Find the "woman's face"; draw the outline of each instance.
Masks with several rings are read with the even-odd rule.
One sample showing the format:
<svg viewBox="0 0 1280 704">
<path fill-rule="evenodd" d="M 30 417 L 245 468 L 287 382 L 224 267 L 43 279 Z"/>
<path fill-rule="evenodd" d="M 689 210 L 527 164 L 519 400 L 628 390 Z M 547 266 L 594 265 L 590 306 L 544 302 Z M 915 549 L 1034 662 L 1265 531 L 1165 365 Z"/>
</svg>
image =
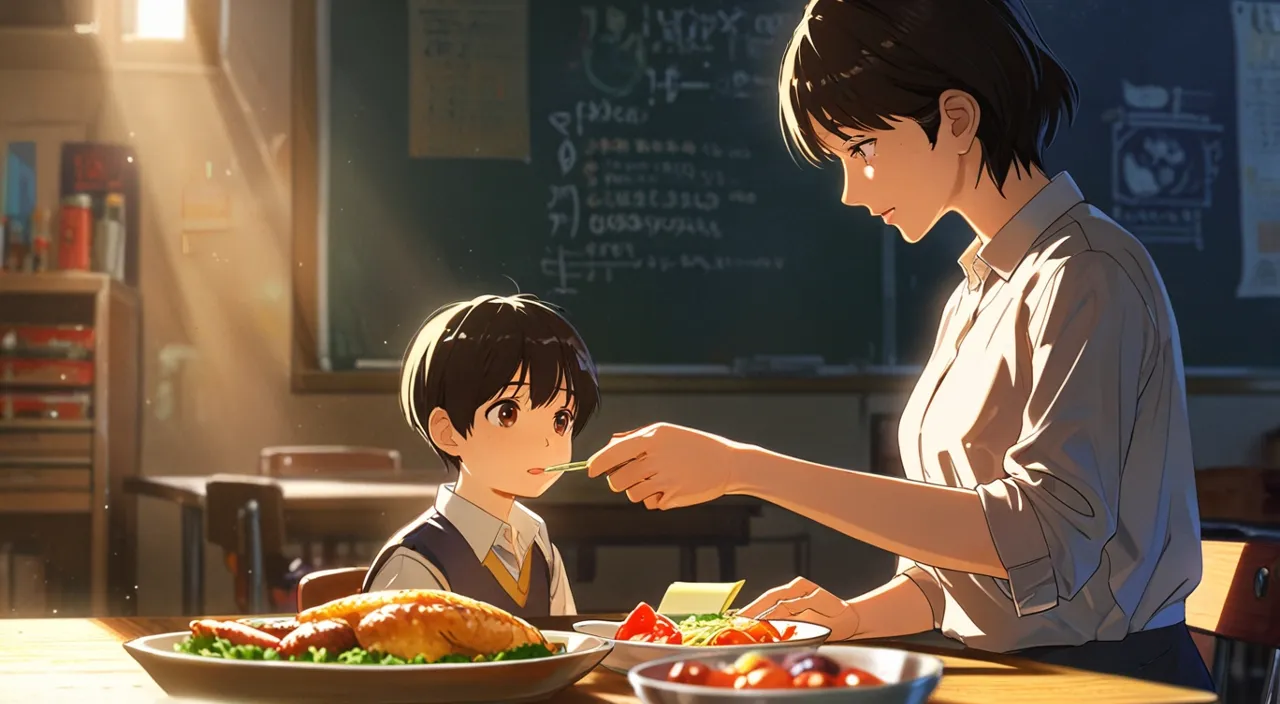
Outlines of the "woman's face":
<svg viewBox="0 0 1280 704">
<path fill-rule="evenodd" d="M 943 143 L 948 135 L 939 133 L 939 145 L 931 145 L 923 129 L 913 120 L 890 121 L 889 130 L 866 130 L 842 129 L 840 133 L 829 132 L 815 122 L 814 126 L 825 147 L 841 161 L 844 173 L 843 204 L 850 206 L 862 206 L 897 229 L 907 242 L 918 242 L 947 211 L 954 195 L 961 169 L 961 156 Z"/>
</svg>

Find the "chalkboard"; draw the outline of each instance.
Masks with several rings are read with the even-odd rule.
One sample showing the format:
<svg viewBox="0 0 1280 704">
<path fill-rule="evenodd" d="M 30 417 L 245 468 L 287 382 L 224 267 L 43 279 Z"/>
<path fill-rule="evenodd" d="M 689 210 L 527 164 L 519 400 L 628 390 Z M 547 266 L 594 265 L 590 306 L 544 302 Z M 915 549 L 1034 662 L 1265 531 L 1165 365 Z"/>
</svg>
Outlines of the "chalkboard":
<svg viewBox="0 0 1280 704">
<path fill-rule="evenodd" d="M 349 369 L 362 359 L 397 358 L 417 324 L 440 303 L 481 293 L 531 292 L 564 306 L 603 365 L 726 365 L 746 355 L 819 355 L 829 364 L 874 363 L 882 357 L 881 281 L 882 224 L 839 204 L 840 176 L 798 165 L 788 153 L 777 122 L 776 79 L 780 58 L 801 7 L 792 0 L 668 4 L 621 1 L 607 6 L 535 0 L 529 17 L 531 161 L 409 158 L 407 3 L 333 0 L 331 11 L 330 161 L 327 218 L 329 357 L 333 369 Z"/>
<path fill-rule="evenodd" d="M 973 234 L 953 215 L 919 245 L 906 245 L 864 212 L 839 205 L 840 173 L 797 165 L 787 152 L 777 124 L 776 80 L 779 58 L 804 3 L 791 0 L 665 2 L 533 0 L 528 17 L 529 160 L 410 158 L 408 3 L 331 0 L 326 26 L 329 43 L 323 181 L 321 359 L 335 371 L 398 358 L 414 329 L 438 304 L 482 293 L 530 291 L 564 306 L 603 366 L 707 370 L 749 355 L 818 355 L 829 365 L 914 365 L 928 354 L 942 303 L 961 275 L 954 260 Z M 1242 266 L 1231 6 L 1193 0 L 1032 0 L 1029 4 L 1046 39 L 1081 84 L 1082 110 L 1048 154 L 1049 171 L 1069 170 L 1090 200 L 1145 239 L 1162 272 L 1178 317 L 1187 367 L 1280 368 L 1280 345 L 1266 344 L 1280 327 L 1280 298 L 1237 298 Z M 1133 174 L 1158 170 L 1151 149 L 1182 151 L 1174 179 L 1194 187 L 1152 192 Z M 1188 51 L 1186 28 L 1195 27 L 1196 47 Z M 1140 167 L 1124 174 L 1126 154 Z"/>
</svg>

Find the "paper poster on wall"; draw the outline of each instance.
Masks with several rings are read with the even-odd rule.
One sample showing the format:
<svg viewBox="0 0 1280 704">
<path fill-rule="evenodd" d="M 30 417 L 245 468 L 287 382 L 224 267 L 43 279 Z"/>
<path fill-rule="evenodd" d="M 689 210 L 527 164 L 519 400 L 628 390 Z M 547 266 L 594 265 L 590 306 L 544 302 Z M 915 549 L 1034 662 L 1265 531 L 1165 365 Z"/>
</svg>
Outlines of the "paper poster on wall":
<svg viewBox="0 0 1280 704">
<path fill-rule="evenodd" d="M 1242 245 L 1242 271 L 1237 296 L 1242 298 L 1261 297 L 1280 297 L 1280 5 L 1268 2 L 1235 2 L 1232 7 L 1236 42 L 1237 101 Z"/>
<path fill-rule="evenodd" d="M 409 0 L 409 149 L 411 158 L 462 158 L 530 160 L 530 139 L 528 73 L 528 0 Z"/>
</svg>

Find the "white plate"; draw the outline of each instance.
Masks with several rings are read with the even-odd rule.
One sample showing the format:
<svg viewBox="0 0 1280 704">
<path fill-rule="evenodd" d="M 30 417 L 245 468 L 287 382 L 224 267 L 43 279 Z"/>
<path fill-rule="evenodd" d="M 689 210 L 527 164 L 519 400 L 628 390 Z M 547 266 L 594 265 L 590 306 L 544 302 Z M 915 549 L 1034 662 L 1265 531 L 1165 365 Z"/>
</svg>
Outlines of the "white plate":
<svg viewBox="0 0 1280 704">
<path fill-rule="evenodd" d="M 700 657 L 674 657 L 652 662 L 632 670 L 627 677 L 637 695 L 645 704 L 800 704 L 925 704 L 943 675 L 943 662 L 937 657 L 897 649 L 848 645 L 823 645 L 816 651 L 845 668 L 851 667 L 863 670 L 881 679 L 885 684 L 878 686 L 783 690 L 741 690 L 670 683 L 663 679 L 673 663 L 682 660 L 696 660 L 716 669 L 730 664 L 735 658 L 728 654 L 716 654 Z M 770 653 L 770 657 L 782 657 L 782 652 Z"/>
<path fill-rule="evenodd" d="M 475 704 L 532 702 L 543 700 L 578 681 L 600 663 L 612 646 L 608 641 L 584 634 L 547 630 L 542 633 L 550 643 L 564 644 L 567 652 L 543 658 L 484 663 L 385 666 L 290 662 L 229 660 L 174 652 L 174 646 L 190 635 L 186 631 L 138 638 L 123 646 L 169 696 L 204 700 L 294 702 L 358 702 L 365 704 Z"/>
<path fill-rule="evenodd" d="M 621 625 L 621 621 L 588 620 L 575 623 L 573 627 L 577 632 L 602 638 L 613 644 L 613 649 L 603 660 L 604 667 L 620 674 L 625 674 L 634 667 L 656 660 L 678 655 L 689 657 L 717 654 L 724 654 L 731 659 L 744 652 L 791 648 L 807 646 L 813 647 L 822 644 L 830 634 L 830 629 L 819 625 L 783 620 L 769 620 L 780 632 L 789 626 L 795 626 L 796 630 L 791 639 L 780 643 L 725 646 L 687 646 L 613 640 L 613 636 Z"/>
</svg>

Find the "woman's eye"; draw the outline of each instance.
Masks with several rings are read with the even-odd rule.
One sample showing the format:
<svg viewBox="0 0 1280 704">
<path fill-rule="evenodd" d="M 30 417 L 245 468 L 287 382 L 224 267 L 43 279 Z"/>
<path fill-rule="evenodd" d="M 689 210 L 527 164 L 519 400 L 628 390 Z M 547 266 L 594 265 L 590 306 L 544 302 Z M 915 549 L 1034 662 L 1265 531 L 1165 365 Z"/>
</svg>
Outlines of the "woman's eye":
<svg viewBox="0 0 1280 704">
<path fill-rule="evenodd" d="M 517 404 L 511 401 L 502 401 L 490 408 L 486 414 L 486 419 L 495 426 L 507 428 L 512 427 L 516 422 L 519 412 Z"/>
<path fill-rule="evenodd" d="M 850 152 L 852 156 L 861 158 L 865 161 L 869 161 L 875 154 L 875 140 L 870 140 L 861 143 L 851 148 Z"/>
<path fill-rule="evenodd" d="M 554 429 L 557 434 L 563 435 L 572 427 L 572 416 L 570 412 L 566 411 L 558 411 L 554 418 Z"/>
</svg>

